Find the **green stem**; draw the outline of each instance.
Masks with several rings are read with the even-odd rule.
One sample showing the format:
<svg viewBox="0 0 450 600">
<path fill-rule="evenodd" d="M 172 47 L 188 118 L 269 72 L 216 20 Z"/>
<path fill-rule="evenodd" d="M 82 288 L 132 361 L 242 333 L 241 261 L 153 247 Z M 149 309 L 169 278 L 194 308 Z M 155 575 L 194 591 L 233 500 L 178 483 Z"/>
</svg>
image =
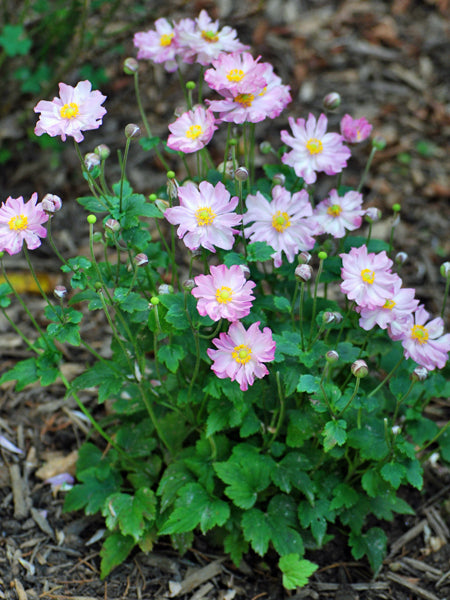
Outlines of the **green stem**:
<svg viewBox="0 0 450 600">
<path fill-rule="evenodd" d="M 369 172 L 370 167 L 377 149 L 373 146 L 370 153 L 367 163 L 361 178 L 359 185 L 357 189 L 358 192 L 361 192 L 367 176 Z"/>
<path fill-rule="evenodd" d="M 445 290 L 444 292 L 443 303 L 441 311 L 441 318 L 444 319 L 444 317 L 446 306 L 447 299 L 449 294 L 450 286 L 450 274 L 446 279 Z"/>
<path fill-rule="evenodd" d="M 119 204 L 119 211 L 122 212 L 123 193 L 123 189 L 125 177 L 125 173 L 127 160 L 130 146 L 131 142 L 131 138 L 127 137 L 126 141 L 124 154 L 123 159 L 121 162 L 121 172 L 120 181 Z"/>
<path fill-rule="evenodd" d="M 378 392 L 391 377 L 402 363 L 404 359 L 403 356 L 401 358 L 396 364 L 393 368 L 386 376 L 377 387 L 368 394 L 367 398 L 369 398 Z"/>
<path fill-rule="evenodd" d="M 343 409 L 338 413 L 337 418 L 339 418 L 347 409 L 349 407 L 356 396 L 359 389 L 360 381 L 360 376 L 356 378 L 355 388 L 352 395 L 347 403 Z"/>
<path fill-rule="evenodd" d="M 304 294 L 305 282 L 302 281 L 301 284 L 300 294 L 299 311 L 299 322 L 300 328 L 301 342 L 301 346 L 303 352 L 305 349 L 304 336 L 303 325 L 304 327 L 303 320 L 303 308 Z"/>
<path fill-rule="evenodd" d="M 320 258 L 319 266 L 317 274 L 315 281 L 314 289 L 313 304 L 311 320 L 311 326 L 308 344 L 308 348 L 311 346 L 311 342 L 316 313 L 317 297 L 318 287 L 321 274 L 322 273 L 324 260 Z"/>
</svg>

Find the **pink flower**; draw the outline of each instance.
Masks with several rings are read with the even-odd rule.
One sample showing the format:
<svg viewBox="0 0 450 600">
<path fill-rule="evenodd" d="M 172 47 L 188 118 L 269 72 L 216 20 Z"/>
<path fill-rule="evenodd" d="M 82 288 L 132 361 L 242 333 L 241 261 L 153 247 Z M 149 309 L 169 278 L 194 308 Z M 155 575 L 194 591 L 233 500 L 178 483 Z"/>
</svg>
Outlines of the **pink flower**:
<svg viewBox="0 0 450 600">
<path fill-rule="evenodd" d="M 360 313 L 359 325 L 365 330 L 370 330 L 376 325 L 385 330 L 390 323 L 403 320 L 407 315 L 411 315 L 416 309 L 419 303 L 415 296 L 415 290 L 411 288 L 402 288 L 400 277 L 393 283 L 393 291 L 391 296 L 387 298 L 382 306 L 370 308 L 366 307 L 359 307 L 356 311 Z"/>
<path fill-rule="evenodd" d="M 166 209 L 164 215 L 171 224 L 179 226 L 177 232 L 179 238 L 183 240 L 186 246 L 191 250 L 195 250 L 201 246 L 215 253 L 215 246 L 229 251 L 234 243 L 234 235 L 239 231 L 232 228 L 241 222 L 241 216 L 233 212 L 238 203 L 238 197 L 231 198 L 223 183 L 219 182 L 214 186 L 208 182 L 204 181 L 197 186 L 191 182 L 186 183 L 178 188 L 179 206 Z"/>
<path fill-rule="evenodd" d="M 436 368 L 443 368 L 448 360 L 448 353 L 450 350 L 450 334 L 443 334 L 444 330 L 444 324 L 443 319 L 438 317 L 428 322 L 430 315 L 421 304 L 417 309 L 414 314 L 409 314 L 401 322 L 392 322 L 389 327 L 389 332 L 394 340 L 400 339 L 404 350 L 404 354 L 406 358 L 410 358 L 420 365 L 431 371 Z"/>
<path fill-rule="evenodd" d="M 45 238 L 47 234 L 47 229 L 41 225 L 48 220 L 48 214 L 45 213 L 40 204 L 37 205 L 37 193 L 33 193 L 29 201 L 24 204 L 23 197 L 16 198 L 8 197 L 6 201 L 0 206 L 0 250 L 5 251 L 11 255 L 19 253 L 22 248 L 24 241 L 30 250 L 37 248 L 41 245 L 41 238 Z"/>
<path fill-rule="evenodd" d="M 171 133 L 168 138 L 167 146 L 173 149 L 187 153 L 195 152 L 206 146 L 210 141 L 216 129 L 215 120 L 212 111 L 201 106 L 197 106 L 195 109 L 184 113 L 173 123 L 168 126 Z"/>
<path fill-rule="evenodd" d="M 46 133 L 52 137 L 60 135 L 62 140 L 66 141 L 66 135 L 71 136 L 78 142 L 82 141 L 84 137 L 81 132 L 88 130 L 96 129 L 100 126 L 106 109 L 100 105 L 105 101 L 106 97 L 97 90 L 91 92 L 91 83 L 86 80 L 78 83 L 75 88 L 63 83 L 59 83 L 60 97 L 55 97 L 52 102 L 41 100 L 34 108 L 34 112 L 41 114 L 34 131 L 37 136 Z"/>
<path fill-rule="evenodd" d="M 377 254 L 367 252 L 367 247 L 364 245 L 358 248 L 352 248 L 348 254 L 340 254 L 343 265 L 341 272 L 342 281 L 340 289 L 350 299 L 355 301 L 357 305 L 372 308 L 383 306 L 387 300 L 393 296 L 396 281 L 401 278 L 389 271 L 393 263 L 387 256 L 385 250 Z"/>
<path fill-rule="evenodd" d="M 293 261 L 298 252 L 311 249 L 316 242 L 312 236 L 316 233 L 317 227 L 315 221 L 311 219 L 312 209 L 307 191 L 302 190 L 292 195 L 283 187 L 277 184 L 272 191 L 272 201 L 270 202 L 259 192 L 254 195 L 248 195 L 246 199 L 247 212 L 243 216 L 243 224 L 254 223 L 245 230 L 246 237 L 250 237 L 252 242 L 263 241 L 276 250 L 272 256 L 276 268 L 282 264 L 282 252 L 284 252 L 289 262 Z"/>
<path fill-rule="evenodd" d="M 144 32 L 137 32 L 133 37 L 134 46 L 138 49 L 137 58 L 151 60 L 156 63 L 164 63 L 165 70 L 169 72 L 173 72 L 177 70 L 178 66 L 176 60 L 178 52 L 178 42 L 175 34 L 176 31 L 166 18 L 160 18 L 155 21 L 155 31 L 151 30 Z"/>
<path fill-rule="evenodd" d="M 204 66 L 209 65 L 213 60 L 217 59 L 222 52 L 231 52 L 248 50 L 248 46 L 243 45 L 237 38 L 237 32 L 233 29 L 227 26 L 220 29 L 218 21 L 212 21 L 207 12 L 203 9 L 194 23 L 184 18 L 175 28 L 181 50 L 180 55 L 185 62 L 191 63 L 195 61 Z"/>
<path fill-rule="evenodd" d="M 238 382 L 242 391 L 246 391 L 249 385 L 253 385 L 255 377 L 261 378 L 268 374 L 268 370 L 263 363 L 273 361 L 275 353 L 276 344 L 272 337 L 272 331 L 266 326 L 261 333 L 259 328 L 260 322 L 254 322 L 247 331 L 242 324 L 236 321 L 231 324 L 227 333 L 221 333 L 219 337 L 214 339 L 213 343 L 218 350 L 208 349 L 207 354 L 213 361 L 211 368 L 218 377 L 222 379 L 227 377 Z"/>
<path fill-rule="evenodd" d="M 224 265 L 210 267 L 210 275 L 197 275 L 194 280 L 197 287 L 192 289 L 192 295 L 198 299 L 197 308 L 199 314 L 203 316 L 208 315 L 212 320 L 217 321 L 223 318 L 233 322 L 238 320 L 249 314 L 254 298 L 251 290 L 257 285 L 252 281 L 247 281 L 240 265 L 233 265 L 229 268 Z"/>
<path fill-rule="evenodd" d="M 313 115 L 309 114 L 309 120 L 288 118 L 293 133 L 293 137 L 285 130 L 281 131 L 281 138 L 284 143 L 292 147 L 291 151 L 282 156 L 282 162 L 294 168 L 296 174 L 304 179 L 307 184 L 315 183 L 317 177 L 316 172 L 324 172 L 328 175 L 333 175 L 340 172 L 347 165 L 347 161 L 351 154 L 349 149 L 343 143 L 343 137 L 336 133 L 327 133 L 327 117 L 322 113 L 317 121 Z"/>
<path fill-rule="evenodd" d="M 372 130 L 372 126 L 364 117 L 359 119 L 353 119 L 350 115 L 346 114 L 342 119 L 340 125 L 341 133 L 347 143 L 355 143 L 362 142 L 370 136 Z"/>
<path fill-rule="evenodd" d="M 337 190 L 334 189 L 329 192 L 329 197 L 319 203 L 314 210 L 314 218 L 319 225 L 323 233 L 327 233 L 338 239 L 345 236 L 347 230 L 351 231 L 360 227 L 362 220 L 362 216 L 366 213 L 362 208 L 362 195 L 355 191 L 349 191 L 343 196 L 339 196 Z"/>
<path fill-rule="evenodd" d="M 259 93 L 266 85 L 266 80 L 263 76 L 267 66 L 263 63 L 258 63 L 260 56 L 255 60 L 250 53 L 246 52 L 242 53 L 235 52 L 230 54 L 223 53 L 219 55 L 217 60 L 212 61 L 212 68 L 205 71 L 204 77 L 209 86 L 223 96 L 235 96 L 241 93 Z"/>
</svg>

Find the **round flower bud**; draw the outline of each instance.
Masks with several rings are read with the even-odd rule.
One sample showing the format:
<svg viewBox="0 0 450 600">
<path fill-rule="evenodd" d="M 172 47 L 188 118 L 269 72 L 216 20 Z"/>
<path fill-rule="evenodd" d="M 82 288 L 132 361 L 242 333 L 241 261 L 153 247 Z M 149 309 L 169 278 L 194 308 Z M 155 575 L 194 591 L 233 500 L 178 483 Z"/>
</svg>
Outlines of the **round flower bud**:
<svg viewBox="0 0 450 600">
<path fill-rule="evenodd" d="M 412 373 L 411 376 L 412 381 L 423 381 L 427 379 L 428 375 L 428 371 L 425 367 L 421 366 L 417 366 Z"/>
<path fill-rule="evenodd" d="M 224 164 L 223 162 L 221 163 L 217 166 L 217 171 L 222 174 L 224 171 L 224 165 L 225 167 L 225 175 L 227 178 L 231 178 L 233 176 L 234 172 L 234 168 L 233 161 L 229 160 Z"/>
<path fill-rule="evenodd" d="M 151 296 L 150 303 L 155 306 L 156 306 L 160 301 L 158 297 L 154 296 L 152 298 Z"/>
<path fill-rule="evenodd" d="M 394 259 L 396 264 L 401 265 L 405 263 L 408 258 L 408 254 L 405 252 L 399 252 L 395 255 L 395 259 Z"/>
<path fill-rule="evenodd" d="M 168 179 L 175 179 L 176 175 L 176 173 L 174 171 L 170 170 L 168 171 L 167 171 L 166 175 Z"/>
<path fill-rule="evenodd" d="M 119 221 L 115 219 L 111 218 L 109 218 L 105 223 L 105 229 L 106 229 L 114 233 L 119 231 L 121 227 Z"/>
<path fill-rule="evenodd" d="M 394 213 L 399 213 L 401 210 L 401 205 L 399 203 L 395 203 L 394 205 L 393 203 L 392 209 Z"/>
<path fill-rule="evenodd" d="M 340 106 L 341 102 L 341 96 L 336 92 L 332 92 L 328 94 L 323 98 L 323 106 L 326 110 L 331 112 L 336 110 Z"/>
<path fill-rule="evenodd" d="M 363 360 L 361 359 L 357 359 L 351 366 L 351 371 L 354 376 L 358 378 L 362 378 L 368 375 L 368 367 L 367 363 Z"/>
<path fill-rule="evenodd" d="M 303 282 L 306 282 L 310 280 L 312 276 L 312 267 L 309 265 L 305 264 L 301 264 L 296 267 L 295 272 L 295 277 L 299 280 Z"/>
<path fill-rule="evenodd" d="M 140 136 L 141 131 L 138 125 L 133 123 L 130 123 L 126 125 L 124 132 L 127 139 L 131 139 L 136 138 Z"/>
<path fill-rule="evenodd" d="M 58 211 L 62 208 L 62 201 L 60 197 L 56 195 L 52 194 L 46 194 L 41 202 L 41 208 L 48 214 L 52 214 Z"/>
<path fill-rule="evenodd" d="M 156 201 L 158 197 L 157 194 L 153 193 L 149 195 L 149 200 L 150 202 L 154 202 Z"/>
<path fill-rule="evenodd" d="M 139 66 L 138 62 L 135 58 L 131 57 L 129 57 L 124 60 L 123 67 L 125 74 L 130 75 L 132 75 L 138 71 Z"/>
<path fill-rule="evenodd" d="M 184 281 L 182 285 L 183 287 L 186 291 L 190 291 L 196 287 L 195 281 L 192 279 L 188 279 Z"/>
<path fill-rule="evenodd" d="M 370 207 L 366 209 L 365 214 L 365 220 L 369 222 L 370 223 L 374 223 L 378 222 L 381 218 L 382 214 L 380 209 L 376 207 Z"/>
<path fill-rule="evenodd" d="M 284 174 L 280 173 L 278 173 L 273 176 L 272 181 L 274 185 L 279 185 L 284 186 L 285 182 L 285 178 Z"/>
<path fill-rule="evenodd" d="M 303 251 L 298 255 L 297 260 L 299 264 L 308 264 L 310 261 L 312 257 L 312 256 L 309 252 L 305 251 Z"/>
<path fill-rule="evenodd" d="M 196 83 L 193 81 L 190 81 L 186 82 L 186 89 L 190 90 L 194 90 L 196 87 Z"/>
<path fill-rule="evenodd" d="M 372 147 L 376 149 L 377 150 L 383 150 L 386 146 L 386 140 L 383 138 L 379 136 L 375 136 L 372 140 Z"/>
<path fill-rule="evenodd" d="M 172 285 L 166 284 L 161 284 L 158 288 L 158 294 L 160 295 L 164 295 L 173 293 L 174 289 Z"/>
<path fill-rule="evenodd" d="M 245 167 L 241 166 L 236 169 L 236 170 L 234 174 L 237 181 L 241 182 L 245 182 L 248 178 L 249 174 L 248 171 Z"/>
<path fill-rule="evenodd" d="M 103 236 L 101 232 L 98 231 L 93 233 L 93 242 L 96 243 L 102 242 L 103 238 Z"/>
<path fill-rule="evenodd" d="M 260 145 L 259 147 L 262 154 L 269 154 L 272 150 L 272 145 L 267 141 L 263 141 Z"/>
<path fill-rule="evenodd" d="M 109 147 L 105 144 L 100 144 L 94 149 L 94 153 L 98 155 L 99 156 L 101 160 L 105 160 L 109 157 L 111 152 Z"/>
<path fill-rule="evenodd" d="M 450 278 L 450 263 L 448 260 L 441 265 L 440 270 L 441 275 L 446 279 Z"/>
<path fill-rule="evenodd" d="M 338 361 L 339 359 L 339 354 L 335 350 L 331 350 L 326 353 L 325 358 L 328 363 L 334 363 Z"/>
<path fill-rule="evenodd" d="M 391 431 L 394 436 L 398 435 L 401 431 L 401 427 L 397 425 L 394 425 L 391 429 Z"/>
<path fill-rule="evenodd" d="M 328 255 L 327 254 L 325 251 L 320 251 L 318 254 L 319 259 L 322 261 L 326 259 Z"/>
<path fill-rule="evenodd" d="M 92 171 L 95 167 L 100 165 L 101 161 L 99 155 L 93 152 L 89 153 L 87 153 L 84 158 L 84 163 L 88 171 Z"/>
<path fill-rule="evenodd" d="M 61 285 L 56 285 L 53 292 L 56 298 L 63 299 L 67 294 L 67 289 L 65 286 Z"/>
<path fill-rule="evenodd" d="M 89 214 L 87 217 L 87 222 L 92 225 L 96 223 L 97 219 L 97 217 L 93 214 Z"/>
<path fill-rule="evenodd" d="M 142 253 L 138 253 L 134 258 L 135 265 L 139 267 L 144 266 L 148 264 L 148 257 L 146 254 Z"/>
</svg>

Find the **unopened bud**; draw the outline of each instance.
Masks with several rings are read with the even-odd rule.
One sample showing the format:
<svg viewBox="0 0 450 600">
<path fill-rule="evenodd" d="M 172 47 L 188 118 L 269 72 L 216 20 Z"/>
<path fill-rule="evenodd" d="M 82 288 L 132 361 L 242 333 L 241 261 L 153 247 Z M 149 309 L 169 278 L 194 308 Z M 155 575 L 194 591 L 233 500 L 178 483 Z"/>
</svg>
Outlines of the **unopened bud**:
<svg viewBox="0 0 450 600">
<path fill-rule="evenodd" d="M 280 173 L 278 173 L 273 176 L 272 181 L 274 185 L 279 185 L 284 186 L 285 182 L 285 178 L 284 174 Z"/>
<path fill-rule="evenodd" d="M 323 98 L 323 106 L 326 110 L 331 112 L 336 110 L 340 106 L 341 102 L 341 96 L 336 92 L 332 92 L 328 94 Z"/>
<path fill-rule="evenodd" d="M 306 264 L 301 264 L 296 267 L 295 272 L 295 277 L 299 280 L 303 282 L 306 282 L 310 280 L 312 276 L 312 268 L 310 265 Z"/>
<path fill-rule="evenodd" d="M 362 378 L 368 375 L 368 367 L 367 363 L 363 360 L 361 359 L 357 359 L 351 366 L 351 371 L 354 376 L 358 378 Z"/>
<path fill-rule="evenodd" d="M 176 173 L 172 170 L 168 170 L 170 171 L 167 171 L 166 175 L 168 179 L 175 179 L 176 177 Z"/>
<path fill-rule="evenodd" d="M 327 324 L 334 323 L 340 324 L 339 323 L 343 321 L 343 316 L 341 313 L 337 312 L 325 311 L 323 314 L 323 322 Z"/>
<path fill-rule="evenodd" d="M 242 272 L 247 279 L 250 275 L 250 270 L 248 266 L 244 264 L 240 264 L 239 266 Z"/>
<path fill-rule="evenodd" d="M 150 303 L 154 306 L 158 305 L 160 301 L 158 297 L 154 296 L 150 298 Z"/>
<path fill-rule="evenodd" d="M 166 284 L 161 284 L 158 288 L 158 294 L 161 295 L 165 295 L 173 293 L 174 289 L 172 285 Z"/>
<path fill-rule="evenodd" d="M 396 425 L 391 428 L 391 431 L 394 436 L 398 435 L 401 431 L 401 427 L 397 425 Z"/>
<path fill-rule="evenodd" d="M 408 255 L 407 253 L 402 251 L 403 252 L 398 252 L 395 256 L 395 263 L 400 265 L 404 264 L 407 260 L 408 259 Z"/>
<path fill-rule="evenodd" d="M 235 174 L 235 178 L 240 182 L 245 182 L 248 178 L 249 174 L 247 168 L 246 168 L 242 166 L 236 169 Z"/>
<path fill-rule="evenodd" d="M 101 160 L 106 160 L 110 155 L 111 151 L 109 147 L 105 144 L 100 144 L 94 149 L 94 153 L 98 155 L 99 156 Z"/>
<path fill-rule="evenodd" d="M 298 255 L 297 260 L 299 264 L 308 264 L 310 261 L 312 257 L 312 256 L 309 252 L 305 251 L 303 251 Z"/>
<path fill-rule="evenodd" d="M 141 131 L 138 125 L 133 123 L 130 123 L 126 125 L 124 132 L 127 139 L 131 139 L 136 138 L 140 136 Z"/>
<path fill-rule="evenodd" d="M 196 83 L 193 81 L 190 81 L 186 82 L 186 89 L 190 90 L 194 90 L 196 87 Z"/>
<path fill-rule="evenodd" d="M 99 243 L 103 241 L 103 236 L 101 232 L 98 231 L 93 233 L 93 238 L 92 238 L 94 243 Z"/>
<path fill-rule="evenodd" d="M 339 354 L 335 350 L 331 350 L 326 353 L 325 358 L 328 363 L 334 363 L 338 361 L 339 359 Z"/>
<path fill-rule="evenodd" d="M 401 210 L 401 205 L 398 203 L 396 203 L 392 205 L 392 209 L 394 213 L 399 213 Z"/>
<path fill-rule="evenodd" d="M 224 171 L 224 166 L 225 168 L 225 175 L 227 178 L 231 178 L 234 172 L 234 168 L 233 161 L 229 160 L 224 164 L 223 162 L 218 165 L 217 167 L 217 171 L 222 174 Z"/>
<path fill-rule="evenodd" d="M 98 154 L 94 153 L 95 152 L 90 152 L 85 155 L 84 159 L 84 163 L 88 171 L 92 171 L 95 167 L 100 165 L 101 160 Z"/>
<path fill-rule="evenodd" d="M 448 261 L 447 261 L 443 263 L 440 268 L 440 274 L 446 279 L 450 278 L 450 262 Z"/>
<path fill-rule="evenodd" d="M 119 221 L 115 219 L 111 218 L 109 218 L 105 223 L 105 229 L 106 229 L 114 233 L 119 231 L 121 227 Z"/>
<path fill-rule="evenodd" d="M 327 252 L 323 251 L 319 251 L 318 254 L 318 258 L 322 261 L 326 259 L 328 255 L 327 256 Z"/>
<path fill-rule="evenodd" d="M 97 217 L 93 214 L 89 214 L 86 218 L 87 222 L 92 225 L 96 223 L 97 219 Z"/>
<path fill-rule="evenodd" d="M 63 299 L 67 294 L 67 290 L 65 286 L 61 285 L 57 285 L 54 289 L 54 294 L 56 298 Z"/>
<path fill-rule="evenodd" d="M 173 200 L 177 199 L 178 197 L 178 190 L 179 186 L 176 180 L 176 179 L 169 178 L 167 182 L 167 186 L 166 187 L 168 196 Z M 158 200 L 154 202 L 156 203 L 155 204 L 159 201 Z"/>
<path fill-rule="evenodd" d="M 425 367 L 421 366 L 417 366 L 412 373 L 411 376 L 412 381 L 423 381 L 427 379 L 428 375 L 428 371 Z"/>
<path fill-rule="evenodd" d="M 380 136 L 375 136 L 372 140 L 372 147 L 376 149 L 377 150 L 381 150 L 385 149 L 386 145 L 386 140 Z"/>
<path fill-rule="evenodd" d="M 153 193 L 149 195 L 149 200 L 150 202 L 154 202 L 156 201 L 158 197 L 157 194 Z"/>
<path fill-rule="evenodd" d="M 142 253 L 138 253 L 134 258 L 135 265 L 139 267 L 144 266 L 148 264 L 148 257 L 146 254 Z"/>
<path fill-rule="evenodd" d="M 377 222 L 381 219 L 382 213 L 380 209 L 376 207 L 370 207 L 366 209 L 365 214 L 365 219 L 370 223 L 375 223 Z"/>
<path fill-rule="evenodd" d="M 267 141 L 263 141 L 260 145 L 259 147 L 262 154 L 269 154 L 272 150 L 272 145 Z"/>
<path fill-rule="evenodd" d="M 62 201 L 60 197 L 56 195 L 52 194 L 46 194 L 41 202 L 41 207 L 47 214 L 52 214 L 60 210 L 62 206 Z"/>
<path fill-rule="evenodd" d="M 124 60 L 123 67 L 125 74 L 130 75 L 131 75 L 137 72 L 139 67 L 138 61 L 134 58 L 133 57 L 129 57 Z"/>
<path fill-rule="evenodd" d="M 182 285 L 183 287 L 186 291 L 190 291 L 196 287 L 196 285 L 194 279 L 188 279 L 184 281 Z"/>
<path fill-rule="evenodd" d="M 156 199 L 154 203 L 161 212 L 162 213 L 164 213 L 170 206 L 169 202 L 163 199 L 158 199 L 160 198 Z"/>
</svg>

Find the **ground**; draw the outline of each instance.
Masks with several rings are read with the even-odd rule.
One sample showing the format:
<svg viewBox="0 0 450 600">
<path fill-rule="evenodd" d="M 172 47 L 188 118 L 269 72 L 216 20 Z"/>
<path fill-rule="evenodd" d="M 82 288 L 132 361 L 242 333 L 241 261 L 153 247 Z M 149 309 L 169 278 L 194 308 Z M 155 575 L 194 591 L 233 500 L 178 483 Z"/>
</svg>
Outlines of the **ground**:
<svg viewBox="0 0 450 600">
<path fill-rule="evenodd" d="M 363 191 L 366 203 L 380 208 L 385 216 L 378 226 L 378 236 L 389 236 L 393 203 L 402 204 L 401 220 L 395 231 L 395 247 L 409 255 L 401 274 L 433 314 L 440 312 L 444 287 L 438 266 L 450 257 L 448 226 L 450 214 L 447 148 L 450 123 L 448 108 L 449 89 L 448 2 L 444 0 L 334 0 L 273 0 L 239 3 L 234 0 L 185 2 L 170 0 L 158 8 L 150 1 L 146 11 L 134 14 L 126 1 L 107 30 L 123 45 L 123 54 L 85 50 L 84 60 L 105 68 L 109 78 L 101 89 L 108 97 L 108 115 L 101 130 L 88 134 L 82 146 L 84 153 L 105 142 L 114 150 L 123 147 L 123 127 L 129 122 L 140 122 L 134 102 L 132 80 L 122 73 L 122 58 L 133 55 L 132 33 L 150 28 L 155 17 L 195 16 L 202 7 L 239 31 L 240 38 L 273 65 L 285 83 L 290 83 L 293 101 L 284 116 L 260 128 L 258 142 L 268 139 L 279 145 L 278 131 L 286 126 L 287 115 L 298 117 L 320 112 L 324 95 L 337 90 L 342 96 L 342 111 L 329 118 L 334 126 L 344 113 L 369 118 L 376 134 L 386 138 L 387 148 L 377 154 Z M 354 562 L 338 535 L 320 554 L 309 557 L 321 565 L 310 586 L 289 594 L 281 588 L 279 574 L 269 560 L 264 563 L 250 555 L 238 570 L 215 552 L 208 540 L 198 538 L 195 549 L 182 558 L 162 543 L 148 557 L 138 552 L 102 582 L 99 578 L 99 554 L 102 520 L 62 512 L 63 493 L 53 495 L 42 479 L 41 467 L 55 468 L 55 452 L 69 459 L 88 433 L 73 404 L 63 398 L 63 388 L 57 385 L 44 390 L 31 385 L 17 394 L 9 384 L 0 389 L 0 433 L 24 451 L 23 457 L 3 449 L 0 464 L 0 599 L 54 599 L 149 598 L 278 600 L 283 598 L 401 600 L 417 598 L 444 600 L 450 597 L 449 501 L 450 475 L 444 464 L 427 463 L 424 491 L 403 491 L 416 510 L 415 517 L 399 518 L 385 527 L 389 537 L 389 556 L 375 579 L 364 562 Z M 61 248 L 68 253 L 87 243 L 84 222 L 74 198 L 86 193 L 71 143 L 58 152 L 40 149 L 26 134 L 35 122 L 31 109 L 38 99 L 24 98 L 25 105 L 11 115 L 0 112 L 0 141 L 15 151 L 0 173 L 1 201 L 10 195 L 29 197 L 32 192 L 59 194 L 65 202 L 55 233 Z M 167 123 L 173 119 L 173 100 L 183 101 L 177 93 L 177 78 L 142 68 L 144 101 L 155 135 L 167 136 Z M 128 174 L 137 191 L 149 194 L 165 181 L 165 172 L 158 163 L 132 150 Z M 2 373 L 27 354 L 25 349 L 6 321 L 0 320 Z M 36 255 L 39 269 L 57 278 L 57 266 L 45 246 Z M 435 419 L 445 422 L 449 405 L 441 399 L 429 406 Z M 84 356 L 70 349 L 67 356 L 68 372 L 78 373 Z M 43 308 L 40 298 L 25 291 L 28 305 L 38 314 Z M 363 163 L 361 158 L 350 165 L 349 184 L 355 183 Z M 91 320 L 88 335 L 100 346 L 99 324 Z M 21 258 L 8 262 L 23 281 Z M 10 313 L 17 322 L 25 319 L 18 307 Z M 86 395 L 85 401 L 94 408 L 96 397 Z M 367 158 L 367 146 L 360 155 Z"/>
</svg>

